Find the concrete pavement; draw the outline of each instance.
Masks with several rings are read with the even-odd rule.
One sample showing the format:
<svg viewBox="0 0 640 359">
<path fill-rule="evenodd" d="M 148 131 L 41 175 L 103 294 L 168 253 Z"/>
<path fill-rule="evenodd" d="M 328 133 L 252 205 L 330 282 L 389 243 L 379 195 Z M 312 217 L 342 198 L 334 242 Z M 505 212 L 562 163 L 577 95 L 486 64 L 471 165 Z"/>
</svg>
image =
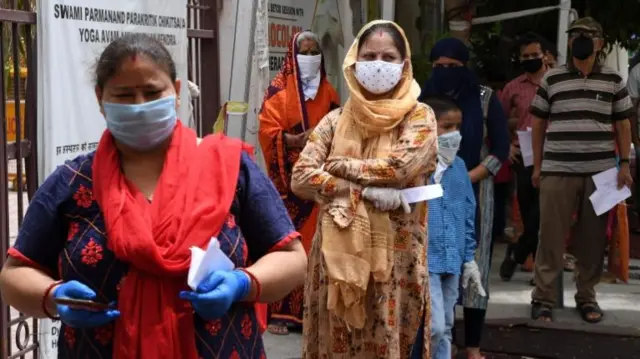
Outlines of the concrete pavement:
<svg viewBox="0 0 640 359">
<path fill-rule="evenodd" d="M 286 336 L 273 335 L 267 332 L 263 338 L 268 359 L 286 359 L 301 358 L 302 344 L 302 338 L 301 334 L 295 333 L 291 333 Z"/>
<path fill-rule="evenodd" d="M 488 319 L 518 318 L 527 318 L 529 314 L 529 307 L 531 287 L 527 283 L 532 274 L 517 272 L 512 281 L 507 283 L 501 281 L 497 272 L 504 252 L 504 245 L 496 245 L 491 281 L 491 297 L 488 315 Z M 640 321 L 640 309 L 637 305 L 637 299 L 640 292 L 640 280 L 631 280 L 629 284 L 600 284 L 597 288 L 599 301 L 602 307 L 607 313 L 604 320 L 599 326 L 611 326 L 627 328 L 637 328 Z M 264 340 L 269 358 L 280 359 L 299 358 L 301 355 L 302 339 L 300 334 L 292 333 L 287 336 L 277 336 L 266 333 Z M 571 273 L 565 273 L 564 277 L 566 309 L 556 311 L 557 322 L 575 325 L 582 325 L 588 330 L 597 326 L 583 323 L 574 309 L 573 296 L 575 288 Z M 17 200 L 18 196 L 16 192 L 9 192 L 10 201 L 9 206 L 10 237 L 13 243 L 18 231 L 18 211 Z M 636 268 L 640 267 L 640 261 L 632 261 L 631 266 Z M 26 192 L 23 196 L 24 204 L 28 203 Z M 17 317 L 17 312 L 11 310 L 12 318 Z"/>
</svg>

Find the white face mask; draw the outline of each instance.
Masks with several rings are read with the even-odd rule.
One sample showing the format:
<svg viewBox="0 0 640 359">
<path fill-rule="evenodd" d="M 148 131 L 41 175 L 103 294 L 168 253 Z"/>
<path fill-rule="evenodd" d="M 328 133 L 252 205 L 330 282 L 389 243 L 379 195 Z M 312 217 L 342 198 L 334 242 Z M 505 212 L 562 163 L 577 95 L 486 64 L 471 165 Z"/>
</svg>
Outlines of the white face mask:
<svg viewBox="0 0 640 359">
<path fill-rule="evenodd" d="M 402 76 L 404 66 L 404 62 L 399 64 L 382 61 L 363 61 L 355 63 L 355 76 L 361 86 L 369 92 L 373 94 L 383 94 L 392 90 L 399 82 Z"/>
<path fill-rule="evenodd" d="M 443 163 L 447 165 L 451 165 L 455 159 L 456 156 L 459 149 L 462 137 L 459 131 L 455 131 L 438 136 L 438 160 Z"/>
<path fill-rule="evenodd" d="M 319 74 L 322 60 L 322 55 L 305 55 L 299 54 L 295 57 L 297 57 L 298 66 L 300 74 L 300 78 L 303 80 L 313 79 Z"/>
</svg>

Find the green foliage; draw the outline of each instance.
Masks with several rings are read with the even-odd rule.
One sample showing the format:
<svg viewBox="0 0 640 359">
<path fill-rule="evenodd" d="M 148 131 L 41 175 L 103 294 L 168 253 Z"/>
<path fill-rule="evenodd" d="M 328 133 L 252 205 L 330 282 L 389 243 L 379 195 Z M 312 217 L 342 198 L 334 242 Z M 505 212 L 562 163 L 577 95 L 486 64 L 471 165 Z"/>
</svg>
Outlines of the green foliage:
<svg viewBox="0 0 640 359">
<path fill-rule="evenodd" d="M 11 73 L 14 69 L 13 46 L 13 30 L 16 29 L 18 33 L 18 41 L 17 45 L 18 53 L 18 63 L 20 68 L 26 67 L 26 37 L 30 36 L 34 45 L 35 43 L 36 26 L 31 26 L 31 33 L 27 33 L 26 26 L 14 26 L 10 23 L 7 22 L 2 25 L 2 41 L 4 57 L 2 60 L 4 68 L 4 82 L 5 86 L 4 91 L 5 97 L 9 92 L 9 87 L 13 79 L 10 79 Z M 18 0 L 15 9 L 36 11 L 36 0 Z M 15 70 L 19 73 L 20 69 Z"/>
<path fill-rule="evenodd" d="M 414 77 L 418 83 L 422 85 L 429 77 L 431 72 L 432 67 L 432 63 L 429 59 L 429 53 L 434 44 L 441 39 L 449 36 L 449 32 L 446 32 L 432 36 L 424 47 L 422 53 L 413 54 L 411 58 L 414 75 Z"/>
<path fill-rule="evenodd" d="M 638 50 L 640 43 L 639 38 L 631 39 L 632 35 L 640 35 L 640 21 L 637 20 L 640 13 L 640 2 L 627 0 L 619 1 L 588 1 L 582 0 L 577 2 L 580 6 L 579 10 L 581 16 L 591 16 L 597 20 L 602 24 L 605 34 L 605 39 L 609 43 L 619 42 L 626 48 L 632 51 Z"/>
<path fill-rule="evenodd" d="M 503 24 L 500 22 L 475 26 L 470 40 L 472 51 L 471 63 L 476 72 L 483 82 L 492 86 L 500 84 L 512 76 L 512 60 L 511 44 L 505 40 Z"/>
<path fill-rule="evenodd" d="M 640 33 L 640 21 L 637 20 L 640 13 L 640 1 L 634 0 L 572 0 L 572 7 L 577 10 L 580 17 L 591 16 L 601 23 L 604 30 L 605 40 L 609 43 L 618 42 L 631 51 L 637 50 L 640 45 L 639 39 L 631 39 L 632 35 Z M 509 29 L 508 35 L 515 35 L 530 31 L 535 31 L 555 44 L 557 37 L 558 11 L 551 11 L 546 13 L 507 21 Z M 558 0 L 493 0 L 484 2 L 479 8 L 477 16 L 488 16 L 509 12 L 542 7 L 558 5 Z"/>
</svg>

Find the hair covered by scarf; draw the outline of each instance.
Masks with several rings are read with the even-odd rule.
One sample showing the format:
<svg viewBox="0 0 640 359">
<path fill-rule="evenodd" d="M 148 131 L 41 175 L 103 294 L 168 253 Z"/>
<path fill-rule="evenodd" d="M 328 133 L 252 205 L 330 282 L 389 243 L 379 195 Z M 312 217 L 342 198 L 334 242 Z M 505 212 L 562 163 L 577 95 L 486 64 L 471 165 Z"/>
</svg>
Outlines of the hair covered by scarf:
<svg viewBox="0 0 640 359">
<path fill-rule="evenodd" d="M 468 63 L 470 56 L 469 50 L 467 46 L 460 40 L 456 38 L 451 37 L 442 39 L 435 44 L 430 53 L 430 61 L 433 62 L 442 57 L 446 57 L 457 60 L 461 62 L 465 65 Z"/>
<path fill-rule="evenodd" d="M 475 162 L 469 163 L 467 159 L 478 157 L 478 149 L 482 147 L 484 136 L 485 123 L 481 100 L 479 80 L 473 71 L 466 66 L 470 57 L 468 48 L 461 40 L 454 38 L 446 38 L 437 42 L 432 49 L 430 57 L 433 62 L 443 57 L 461 61 L 465 66 L 459 67 L 434 67 L 431 75 L 424 85 L 420 98 L 421 102 L 429 96 L 444 95 L 452 97 L 463 113 L 463 120 L 460 128 L 460 132 L 463 138 L 458 156 L 464 159 L 468 166 L 476 166 Z"/>
<path fill-rule="evenodd" d="M 430 53 L 430 60 L 432 63 L 443 57 L 460 61 L 464 67 L 456 68 L 442 68 L 434 67 L 430 77 L 424 84 L 420 98 L 422 102 L 427 96 L 442 95 L 447 95 L 454 98 L 465 97 L 469 94 L 479 98 L 479 82 L 477 77 L 472 70 L 467 67 L 470 57 L 470 53 L 466 44 L 459 39 L 450 37 L 439 40 L 434 46 Z M 442 76 L 446 72 L 457 72 L 455 79 Z M 460 84 L 454 88 L 448 88 L 453 81 Z"/>
<path fill-rule="evenodd" d="M 395 235 L 388 212 L 379 211 L 363 202 L 361 196 L 362 185 L 352 183 L 347 195 L 334 197 L 325 207 L 321 223 L 322 229 L 322 250 L 328 274 L 328 309 L 352 327 L 363 328 L 367 319 L 365 298 L 370 277 L 379 282 L 385 282 L 390 279 L 394 258 L 394 243 Z M 408 49 L 409 45 L 402 29 L 394 22 L 377 20 L 363 27 L 348 52 L 343 64 L 343 72 L 350 94 L 337 123 L 332 143 L 332 149 L 326 163 L 325 170 L 340 178 L 335 168 L 345 167 L 352 160 L 388 158 L 392 145 L 392 131 L 414 112 L 422 110 L 427 117 L 426 109 L 417 106 L 417 100 L 420 90 L 414 79 L 411 64 L 407 61 L 400 81 L 388 95 L 374 100 L 366 99 L 355 76 L 354 66 L 357 61 L 359 44 L 363 33 L 373 26 L 380 24 L 392 24 L 402 36 Z M 416 174 L 406 173 L 408 178 Z M 409 53 L 404 61 L 411 58 Z"/>
</svg>

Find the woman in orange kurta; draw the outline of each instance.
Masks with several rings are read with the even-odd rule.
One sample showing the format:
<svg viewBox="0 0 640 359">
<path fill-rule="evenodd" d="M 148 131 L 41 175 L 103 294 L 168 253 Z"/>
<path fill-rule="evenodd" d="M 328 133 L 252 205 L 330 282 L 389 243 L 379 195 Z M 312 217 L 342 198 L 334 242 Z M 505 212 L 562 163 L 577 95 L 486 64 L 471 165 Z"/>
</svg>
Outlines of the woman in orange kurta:
<svg viewBox="0 0 640 359">
<path fill-rule="evenodd" d="M 272 81 L 265 94 L 265 98 L 259 118 L 260 125 L 259 138 L 269 175 L 284 202 L 297 231 L 302 235 L 303 244 L 308 254 L 311 247 L 311 242 L 316 229 L 318 210 L 314 202 L 301 199 L 291 192 L 290 182 L 292 169 L 306 143 L 308 136 L 313 129 L 326 114 L 339 106 L 338 94 L 327 80 L 324 68 L 324 62 L 317 36 L 308 30 L 295 35 L 290 41 L 288 51 L 280 72 Z M 289 325 L 300 327 L 302 323 L 303 301 L 303 288 L 299 287 L 284 299 L 269 306 L 269 331 L 275 334 L 287 334 Z"/>
</svg>

